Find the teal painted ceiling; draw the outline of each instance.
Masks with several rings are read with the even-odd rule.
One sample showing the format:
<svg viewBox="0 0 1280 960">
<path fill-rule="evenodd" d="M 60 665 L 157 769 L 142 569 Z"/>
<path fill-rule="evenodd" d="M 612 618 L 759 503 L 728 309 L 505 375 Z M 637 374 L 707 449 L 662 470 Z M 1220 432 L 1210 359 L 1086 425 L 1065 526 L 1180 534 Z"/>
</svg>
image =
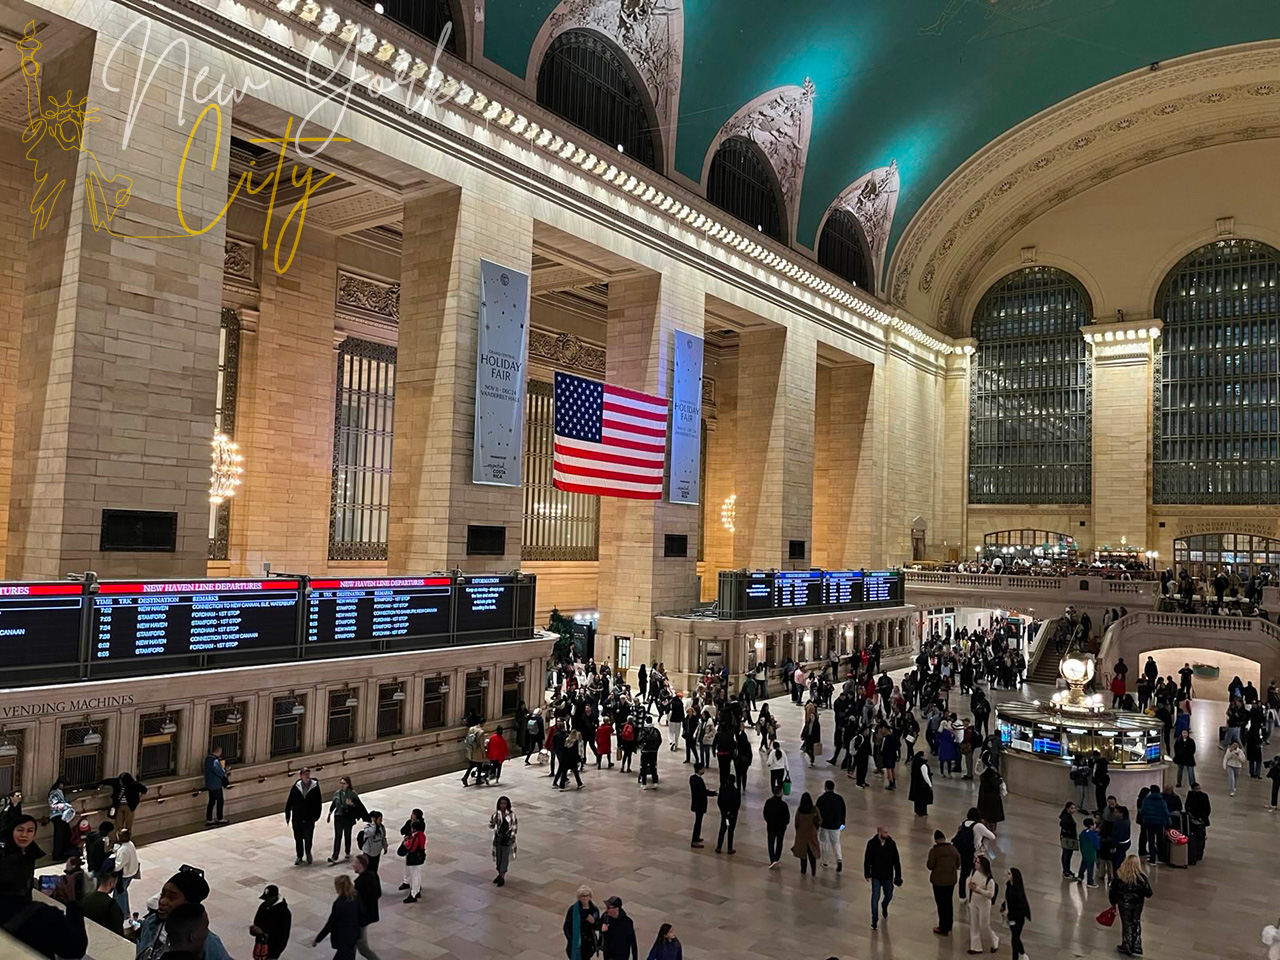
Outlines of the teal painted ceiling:
<svg viewBox="0 0 1280 960">
<path fill-rule="evenodd" d="M 676 140 L 676 169 L 699 181 L 707 148 L 724 122 L 745 103 L 774 87 L 812 79 L 816 86 L 813 126 L 796 238 L 811 247 L 824 210 L 847 185 L 869 170 L 897 160 L 902 186 L 890 241 L 894 244 L 913 215 L 949 174 L 990 140 L 1041 110 L 1091 86 L 1150 63 L 1217 47 L 1280 36 L 1280 0 L 916 0 L 684 0 L 684 56 Z M 486 0 L 484 56 L 523 78 L 531 45 L 557 0 Z"/>
</svg>

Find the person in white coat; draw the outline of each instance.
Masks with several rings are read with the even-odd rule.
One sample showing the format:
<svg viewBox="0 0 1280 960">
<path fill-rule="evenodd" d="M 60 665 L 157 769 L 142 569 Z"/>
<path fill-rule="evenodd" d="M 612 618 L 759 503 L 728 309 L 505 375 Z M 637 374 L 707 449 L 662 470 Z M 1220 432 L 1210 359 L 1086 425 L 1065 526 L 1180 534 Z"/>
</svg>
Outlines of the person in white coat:
<svg viewBox="0 0 1280 960">
<path fill-rule="evenodd" d="M 969 954 L 977 954 L 989 951 L 993 953 L 998 949 L 999 941 L 990 924 L 992 907 L 997 895 L 997 886 L 993 877 L 989 860 L 985 857 L 981 856 L 976 858 L 975 869 L 967 883 L 967 897 L 970 934 Z"/>
<path fill-rule="evenodd" d="M 770 785 L 771 791 L 781 791 L 784 781 L 790 780 L 790 772 L 788 759 L 785 753 L 781 748 L 778 741 L 774 740 L 766 758 L 766 764 L 770 774 Z"/>
</svg>

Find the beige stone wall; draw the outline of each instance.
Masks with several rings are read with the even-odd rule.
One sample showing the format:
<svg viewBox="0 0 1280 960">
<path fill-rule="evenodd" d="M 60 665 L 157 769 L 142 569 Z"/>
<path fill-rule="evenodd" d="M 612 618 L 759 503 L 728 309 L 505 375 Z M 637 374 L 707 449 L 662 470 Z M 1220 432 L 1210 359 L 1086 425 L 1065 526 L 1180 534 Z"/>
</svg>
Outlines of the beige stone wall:
<svg viewBox="0 0 1280 960">
<path fill-rule="evenodd" d="M 866 524 L 868 510 L 858 501 L 858 484 L 864 461 L 863 445 L 873 446 L 876 431 L 867 429 L 870 399 L 868 388 L 874 376 L 874 368 L 868 364 L 848 362 L 837 366 L 818 366 L 817 377 L 813 504 L 813 565 L 826 569 L 847 569 L 871 565 L 872 556 Z"/>
<path fill-rule="evenodd" d="M 31 236 L 30 213 L 31 169 L 24 157 L 17 136 L 6 136 L 0 144 L 0 576 L 3 576 L 7 541 L 15 423 L 24 301 L 26 290 L 27 246 Z"/>
<path fill-rule="evenodd" d="M 725 502 L 737 492 L 737 425 L 738 361 L 736 348 L 721 351 L 718 357 L 707 364 L 705 371 L 716 379 L 716 407 L 714 428 L 708 432 L 706 475 L 706 489 L 704 493 L 704 533 L 701 599 L 711 601 L 717 598 L 719 571 L 734 568 L 734 548 L 735 530 L 726 527 L 722 513 Z"/>
<path fill-rule="evenodd" d="M 1143 546 L 1147 533 L 1147 514 L 1151 500 L 1152 391 L 1154 387 L 1149 357 L 1107 359 L 1095 348 L 1093 386 L 1093 534 L 1095 546 L 1120 549 L 1122 538 L 1135 548 Z"/>
<path fill-rule="evenodd" d="M 911 534 L 913 518 L 922 517 L 926 525 L 927 542 L 933 542 L 939 514 L 939 479 L 943 466 L 939 454 L 943 420 L 943 395 L 940 376 L 920 362 L 891 349 L 886 364 L 885 406 L 879 415 L 882 426 L 889 432 L 886 442 L 887 462 L 884 480 L 885 500 L 882 564 L 896 565 L 910 560 L 912 553 Z"/>
</svg>

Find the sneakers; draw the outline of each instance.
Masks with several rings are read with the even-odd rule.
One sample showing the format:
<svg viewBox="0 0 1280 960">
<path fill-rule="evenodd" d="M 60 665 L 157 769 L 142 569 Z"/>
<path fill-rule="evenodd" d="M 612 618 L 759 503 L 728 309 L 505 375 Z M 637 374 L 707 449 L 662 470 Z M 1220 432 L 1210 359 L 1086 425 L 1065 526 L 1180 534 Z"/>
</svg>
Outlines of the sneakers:
<svg viewBox="0 0 1280 960">
<path fill-rule="evenodd" d="M 297 857 L 294 862 L 294 865 L 301 865 L 305 862 L 304 861 L 301 857 Z"/>
<path fill-rule="evenodd" d="M 410 889 L 410 884 L 406 882 L 399 885 L 398 889 L 402 891 Z"/>
<path fill-rule="evenodd" d="M 838 873 L 842 872 L 843 864 L 842 860 L 838 860 L 836 864 L 836 872 Z"/>
<path fill-rule="evenodd" d="M 418 901 L 419 897 L 411 895 L 405 898 L 402 902 L 407 904 L 414 903 Z"/>
<path fill-rule="evenodd" d="M 223 817 L 225 818 L 219 818 L 216 822 L 217 825 L 227 825 L 231 823 L 230 819 Z"/>
<path fill-rule="evenodd" d="M 216 821 L 212 820 L 205 820 L 205 827 L 212 827 L 216 825 Z"/>
</svg>

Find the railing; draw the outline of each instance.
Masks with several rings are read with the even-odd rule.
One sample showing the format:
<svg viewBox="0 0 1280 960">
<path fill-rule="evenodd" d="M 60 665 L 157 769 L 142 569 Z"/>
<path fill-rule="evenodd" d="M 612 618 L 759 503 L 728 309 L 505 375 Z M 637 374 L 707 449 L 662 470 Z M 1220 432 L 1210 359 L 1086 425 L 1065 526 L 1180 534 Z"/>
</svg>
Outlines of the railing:
<svg viewBox="0 0 1280 960">
<path fill-rule="evenodd" d="M 1280 644 L 1280 626 L 1257 617 L 1220 616 L 1149 611 L 1135 611 L 1110 624 L 1104 636 L 1097 658 L 1101 670 L 1114 661 L 1114 652 L 1128 633 L 1144 628 L 1172 631 L 1187 635 L 1193 647 L 1195 635 L 1230 633 L 1234 635 L 1256 634 Z"/>
</svg>

